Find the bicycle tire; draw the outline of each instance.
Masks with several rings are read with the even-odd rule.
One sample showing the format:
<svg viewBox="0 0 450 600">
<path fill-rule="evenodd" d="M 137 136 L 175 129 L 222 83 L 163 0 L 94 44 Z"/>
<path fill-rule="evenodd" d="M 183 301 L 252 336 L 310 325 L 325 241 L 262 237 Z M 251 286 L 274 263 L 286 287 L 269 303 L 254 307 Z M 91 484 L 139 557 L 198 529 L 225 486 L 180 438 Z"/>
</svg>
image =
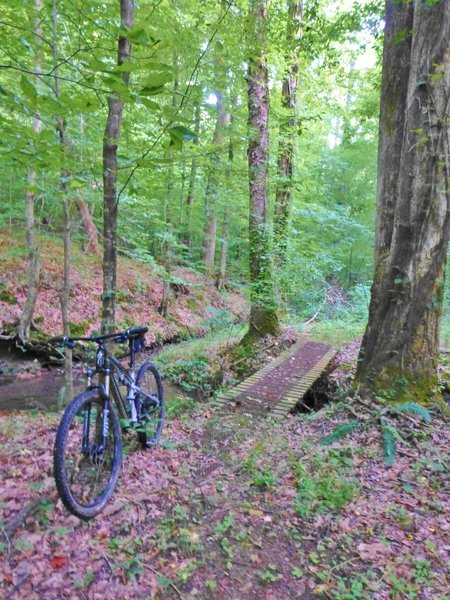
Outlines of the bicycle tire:
<svg viewBox="0 0 450 600">
<path fill-rule="evenodd" d="M 54 477 L 59 495 L 63 503 L 71 513 L 82 519 L 90 519 L 98 515 L 103 509 L 115 490 L 122 462 L 122 446 L 119 420 L 113 407 L 110 403 L 108 435 L 105 451 L 99 445 L 89 443 L 88 449 L 83 450 L 83 422 L 89 429 L 88 442 L 99 440 L 99 425 L 102 421 L 104 406 L 104 401 L 100 398 L 97 390 L 88 390 L 73 399 L 66 409 L 61 420 L 56 437 L 54 448 Z M 91 473 L 94 477 L 94 485 L 93 494 L 87 494 L 89 487 L 87 479 Z M 99 483 L 103 471 L 106 476 Z"/>
<path fill-rule="evenodd" d="M 138 423 L 138 438 L 144 448 L 153 447 L 158 443 L 161 436 L 164 424 L 164 392 L 161 375 L 155 365 L 150 362 L 145 362 L 139 369 L 136 379 L 136 386 L 152 397 L 153 402 L 147 398 L 142 396 L 138 392 L 137 399 Z"/>
</svg>

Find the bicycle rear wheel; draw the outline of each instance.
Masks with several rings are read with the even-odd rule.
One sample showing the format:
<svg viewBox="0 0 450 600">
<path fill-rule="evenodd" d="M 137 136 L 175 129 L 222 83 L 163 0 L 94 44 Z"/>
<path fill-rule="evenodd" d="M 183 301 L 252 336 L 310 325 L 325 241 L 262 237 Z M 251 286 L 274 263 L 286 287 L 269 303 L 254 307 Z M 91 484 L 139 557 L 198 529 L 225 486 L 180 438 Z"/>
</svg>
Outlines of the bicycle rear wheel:
<svg viewBox="0 0 450 600">
<path fill-rule="evenodd" d="M 93 518 L 101 512 L 113 493 L 117 483 L 122 461 L 122 448 L 120 426 L 117 416 L 110 402 L 106 428 L 104 422 L 105 402 L 99 396 L 97 390 L 89 390 L 77 396 L 67 407 L 60 422 L 54 446 L 54 475 L 58 492 L 64 504 L 70 512 L 83 519 Z M 104 429 L 106 433 L 106 444 L 103 443 Z"/>
<path fill-rule="evenodd" d="M 145 362 L 139 369 L 136 380 L 136 385 L 139 389 L 137 396 L 138 428 L 138 437 L 141 443 L 145 447 L 151 447 L 156 445 L 160 438 L 164 424 L 164 394 L 162 380 L 159 372 L 155 366 L 149 362 Z"/>
</svg>

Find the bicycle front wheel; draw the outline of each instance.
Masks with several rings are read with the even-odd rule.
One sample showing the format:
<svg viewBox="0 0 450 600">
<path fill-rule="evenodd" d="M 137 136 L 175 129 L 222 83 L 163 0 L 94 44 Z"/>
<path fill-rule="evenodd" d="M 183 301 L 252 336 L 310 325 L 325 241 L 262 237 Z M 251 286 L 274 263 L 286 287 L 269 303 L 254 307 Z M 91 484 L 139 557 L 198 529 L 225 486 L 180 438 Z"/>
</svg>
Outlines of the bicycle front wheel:
<svg viewBox="0 0 450 600">
<path fill-rule="evenodd" d="M 59 426 L 54 447 L 54 475 L 58 492 L 64 504 L 70 512 L 83 519 L 93 518 L 101 512 L 113 493 L 117 483 L 122 461 L 122 447 L 119 420 L 112 406 L 100 398 L 97 390 L 88 390 L 78 396 L 67 406 Z M 107 404 L 110 408 L 105 412 Z"/>
<path fill-rule="evenodd" d="M 139 388 L 137 396 L 138 428 L 138 437 L 141 443 L 145 447 L 151 447 L 156 445 L 160 438 L 164 424 L 164 394 L 162 380 L 159 372 L 155 366 L 149 362 L 145 362 L 139 369 L 136 380 L 136 386 Z"/>
</svg>

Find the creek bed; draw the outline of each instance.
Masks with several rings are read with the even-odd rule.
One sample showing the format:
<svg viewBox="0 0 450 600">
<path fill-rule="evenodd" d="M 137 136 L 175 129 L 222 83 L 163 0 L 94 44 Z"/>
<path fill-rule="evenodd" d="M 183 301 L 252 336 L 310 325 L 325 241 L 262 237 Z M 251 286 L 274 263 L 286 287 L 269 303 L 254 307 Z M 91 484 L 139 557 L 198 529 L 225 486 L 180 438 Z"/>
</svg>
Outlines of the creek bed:
<svg viewBox="0 0 450 600">
<path fill-rule="evenodd" d="M 59 410 L 65 405 L 64 397 L 65 377 L 63 373 L 55 371 L 39 372 L 35 374 L 29 373 L 26 379 L 21 379 L 9 377 L 0 377 L 0 411 L 37 409 L 46 410 Z M 164 384 L 165 400 L 170 402 L 174 398 L 187 395 L 179 388 L 165 381 Z M 85 378 L 79 371 L 74 373 L 74 396 L 85 389 Z"/>
</svg>

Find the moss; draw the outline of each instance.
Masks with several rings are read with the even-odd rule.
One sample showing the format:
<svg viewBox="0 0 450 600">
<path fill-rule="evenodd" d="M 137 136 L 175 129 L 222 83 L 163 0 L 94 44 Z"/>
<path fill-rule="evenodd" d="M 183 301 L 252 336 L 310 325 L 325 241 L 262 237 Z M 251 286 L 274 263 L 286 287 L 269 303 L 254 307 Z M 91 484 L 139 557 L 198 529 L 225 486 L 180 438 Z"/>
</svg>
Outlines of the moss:
<svg viewBox="0 0 450 600">
<path fill-rule="evenodd" d="M 83 321 L 78 323 L 72 322 L 70 322 L 70 331 L 71 335 L 75 337 L 79 337 L 84 336 L 90 324 L 90 321 Z"/>
<path fill-rule="evenodd" d="M 419 377 L 417 374 L 402 372 L 398 367 L 385 367 L 383 370 L 358 382 L 359 386 L 359 391 L 364 396 L 375 398 L 379 401 L 387 405 L 402 404 L 409 402 L 415 402 L 421 405 L 429 408 L 435 406 L 442 407 L 445 403 L 442 398 L 439 388 L 437 374 L 435 373 L 425 373 Z"/>
<path fill-rule="evenodd" d="M 256 341 L 268 335 L 276 335 L 279 333 L 280 329 L 277 313 L 274 309 L 260 308 L 252 309 L 250 317 L 250 325 L 248 333 L 244 337 L 242 341 L 243 345 L 251 346 Z"/>
<path fill-rule="evenodd" d="M 37 330 L 32 330 L 30 333 L 30 342 L 35 345 L 46 344 L 49 338 L 48 334 L 41 332 L 43 331 Z"/>
<path fill-rule="evenodd" d="M 0 283 L 0 301 L 2 301 L 8 304 L 13 305 L 17 304 L 17 300 L 14 294 L 10 291 L 5 283 L 1 282 Z"/>
</svg>

